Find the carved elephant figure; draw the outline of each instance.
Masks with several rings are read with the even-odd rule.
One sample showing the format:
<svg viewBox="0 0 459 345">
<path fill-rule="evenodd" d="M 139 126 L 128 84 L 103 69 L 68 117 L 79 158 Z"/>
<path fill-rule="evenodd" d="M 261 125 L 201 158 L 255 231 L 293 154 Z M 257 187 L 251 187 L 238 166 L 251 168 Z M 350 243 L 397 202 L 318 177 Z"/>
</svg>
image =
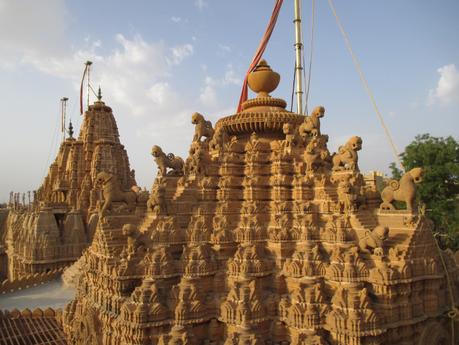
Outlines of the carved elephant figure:
<svg viewBox="0 0 459 345">
<path fill-rule="evenodd" d="M 395 200 L 398 201 L 402 201 L 406 203 L 407 210 L 411 211 L 416 209 L 416 185 L 422 182 L 423 174 L 423 169 L 418 167 L 412 169 L 403 175 L 400 181 L 395 180 L 391 180 L 381 193 L 381 197 L 383 201 L 380 207 L 383 211 L 389 209 L 393 211 L 394 207 L 391 203 Z"/>
</svg>

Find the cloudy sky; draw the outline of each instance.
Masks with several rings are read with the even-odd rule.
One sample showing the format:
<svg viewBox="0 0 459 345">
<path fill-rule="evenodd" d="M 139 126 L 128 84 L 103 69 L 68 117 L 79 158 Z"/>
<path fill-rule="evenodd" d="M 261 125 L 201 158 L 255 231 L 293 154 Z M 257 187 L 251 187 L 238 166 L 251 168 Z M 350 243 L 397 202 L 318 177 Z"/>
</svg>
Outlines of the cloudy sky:
<svg viewBox="0 0 459 345">
<path fill-rule="evenodd" d="M 38 187 L 55 155 L 59 141 L 59 98 L 69 96 L 69 115 L 78 130 L 81 120 L 78 111 L 78 89 L 84 61 L 94 61 L 92 79 L 94 87 L 101 85 L 105 102 L 113 108 L 121 135 L 140 186 L 151 186 L 156 169 L 149 153 L 152 144 L 159 144 L 166 151 L 185 156 L 193 133 L 190 117 L 197 110 L 214 122 L 220 117 L 234 112 L 239 96 L 242 80 L 271 13 L 274 0 L 158 0 L 130 1 L 0 0 L 0 126 L 1 150 L 0 201 L 7 201 L 9 190 L 28 191 Z M 436 136 L 459 135 L 459 23 L 457 19 L 459 4 L 458 0 L 385 0 L 335 0 L 335 5 L 383 114 L 400 150 L 418 134 L 427 132 Z M 330 149 L 334 150 L 350 136 L 359 134 L 365 142 L 360 157 L 362 170 L 386 170 L 393 159 L 389 145 L 356 72 L 327 3 L 317 0 L 315 44 L 312 73 L 310 106 L 323 104 L 327 109 L 322 131 L 330 135 Z M 290 102 L 294 61 L 293 38 L 293 0 L 285 0 L 276 28 L 264 56 L 273 68 L 282 75 L 281 84 L 273 94 Z M 311 0 L 303 0 L 304 32 L 308 38 L 311 22 Z"/>
</svg>

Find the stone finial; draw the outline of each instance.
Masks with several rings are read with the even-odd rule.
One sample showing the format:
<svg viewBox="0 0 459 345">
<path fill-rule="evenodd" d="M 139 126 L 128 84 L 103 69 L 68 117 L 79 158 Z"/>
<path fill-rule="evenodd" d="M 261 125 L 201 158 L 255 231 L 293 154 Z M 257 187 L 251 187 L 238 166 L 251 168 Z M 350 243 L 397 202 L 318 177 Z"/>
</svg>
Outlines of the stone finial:
<svg viewBox="0 0 459 345">
<path fill-rule="evenodd" d="M 276 89 L 280 81 L 280 76 L 277 72 L 273 71 L 267 63 L 266 60 L 262 59 L 255 68 L 248 76 L 248 84 L 251 90 L 257 93 L 257 97 L 269 97 L 269 93 L 270 93 Z"/>
<path fill-rule="evenodd" d="M 68 134 L 70 139 L 74 138 L 73 137 L 74 132 L 73 128 L 73 124 L 72 124 L 71 120 L 70 120 L 68 128 Z"/>
<path fill-rule="evenodd" d="M 98 101 L 101 101 L 102 97 L 101 87 L 99 85 L 97 97 Z"/>
</svg>

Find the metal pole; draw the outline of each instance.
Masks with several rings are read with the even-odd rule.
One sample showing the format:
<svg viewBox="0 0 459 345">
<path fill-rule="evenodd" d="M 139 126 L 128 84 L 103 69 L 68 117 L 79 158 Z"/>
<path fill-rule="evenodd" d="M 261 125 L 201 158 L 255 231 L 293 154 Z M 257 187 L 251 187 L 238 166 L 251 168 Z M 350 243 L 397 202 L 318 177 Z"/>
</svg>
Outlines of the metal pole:
<svg viewBox="0 0 459 345">
<path fill-rule="evenodd" d="M 295 16 L 294 20 L 295 30 L 295 45 L 296 60 L 295 64 L 296 84 L 296 89 L 295 93 L 297 101 L 297 113 L 303 114 L 303 61 L 302 57 L 303 51 L 303 47 L 301 27 L 301 0 L 294 0 L 294 12 Z"/>
<path fill-rule="evenodd" d="M 92 64 L 92 62 L 88 60 L 86 63 L 87 67 L 87 106 L 89 111 L 90 99 L 90 87 L 91 89 L 90 82 L 90 68 Z"/>
<path fill-rule="evenodd" d="M 62 137 L 62 141 L 65 141 L 66 135 L 66 104 L 68 100 L 68 98 L 67 97 L 63 97 L 62 99 L 61 97 L 61 125 Z"/>
</svg>

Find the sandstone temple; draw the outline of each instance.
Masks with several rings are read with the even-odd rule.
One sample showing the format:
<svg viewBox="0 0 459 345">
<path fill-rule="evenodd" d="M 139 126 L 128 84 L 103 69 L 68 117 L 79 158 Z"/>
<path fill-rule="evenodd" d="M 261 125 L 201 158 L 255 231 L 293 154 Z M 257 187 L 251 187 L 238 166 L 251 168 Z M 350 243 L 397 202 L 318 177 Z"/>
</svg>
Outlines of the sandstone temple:
<svg viewBox="0 0 459 345">
<path fill-rule="evenodd" d="M 111 108 L 102 103 L 100 89 L 98 100 L 86 111 L 78 139 L 74 138 L 71 123 L 69 130 L 69 137 L 63 141 L 44 181 L 38 190 L 28 195 L 29 203 L 25 202 L 25 194 L 21 199 L 19 194 L 11 195 L 8 215 L 3 214 L 3 226 L 0 218 L 1 236 L 2 242 L 0 246 L 0 277 L 3 282 L 0 286 L 0 291 L 7 291 L 11 288 L 21 288 L 30 284 L 53 278 L 60 274 L 64 268 L 80 258 L 83 250 L 91 243 L 98 220 L 98 204 L 101 197 L 96 177 L 102 171 L 112 174 L 117 180 L 122 188 L 127 189 L 136 185 L 134 171 L 130 169 L 128 157 L 124 146 L 120 143 L 118 129 Z"/>
<path fill-rule="evenodd" d="M 76 297 L 62 312 L 62 328 L 69 345 L 169 345 L 187 344 L 242 345 L 280 344 L 305 345 L 443 345 L 455 343 L 459 275 L 452 255 L 438 247 L 432 234 L 432 223 L 416 203 L 416 184 L 422 181 L 422 167 L 409 171 L 398 181 L 392 181 L 381 191 L 359 171 L 358 155 L 366 140 L 354 135 L 333 154 L 327 147 L 328 136 L 322 132 L 320 124 L 326 117 L 324 107 L 316 107 L 308 117 L 287 111 L 285 101 L 271 96 L 281 78 L 262 60 L 249 77 L 249 85 L 257 96 L 244 102 L 240 112 L 220 119 L 214 126 L 197 112 L 191 118 L 195 131 L 186 160 L 167 152 L 167 147 L 153 146 L 151 154 L 159 170 L 149 194 L 129 189 L 135 183 L 109 107 L 98 101 L 88 110 L 79 140 L 69 138 L 64 144 L 30 211 L 14 210 L 9 224 L 8 243 L 12 274 L 21 275 L 58 267 L 76 259 L 92 236 L 92 243 L 82 256 Z M 395 209 L 394 201 L 406 204 L 406 210 Z"/>
</svg>

